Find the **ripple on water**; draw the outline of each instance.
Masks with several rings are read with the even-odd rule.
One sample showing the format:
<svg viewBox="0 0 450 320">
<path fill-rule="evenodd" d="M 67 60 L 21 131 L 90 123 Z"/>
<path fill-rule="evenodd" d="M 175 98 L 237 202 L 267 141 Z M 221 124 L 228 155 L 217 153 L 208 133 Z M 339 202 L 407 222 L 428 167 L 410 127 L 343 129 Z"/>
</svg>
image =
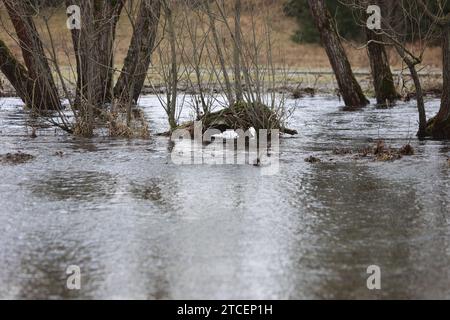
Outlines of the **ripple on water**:
<svg viewBox="0 0 450 320">
<path fill-rule="evenodd" d="M 65 266 L 79 263 L 86 274 L 85 287 L 76 298 L 232 298 L 236 299 L 281 298 L 374 298 L 365 288 L 365 268 L 373 263 L 382 266 L 384 289 L 377 297 L 404 298 L 446 298 L 450 296 L 450 283 L 449 172 L 447 161 L 450 150 L 449 142 L 417 141 L 414 136 L 417 126 L 417 110 L 413 104 L 401 103 L 391 109 L 380 110 L 373 106 L 354 112 L 343 112 L 337 99 L 318 97 L 288 102 L 296 110 L 288 126 L 299 131 L 299 136 L 281 140 L 280 172 L 273 176 L 261 176 L 261 169 L 253 166 L 175 166 L 170 159 L 171 146 L 165 138 L 132 141 L 99 137 L 89 140 L 72 138 L 45 127 L 38 128 L 38 139 L 29 139 L 25 125 L 30 122 L 25 111 L 17 108 L 18 99 L 2 99 L 0 105 L 0 154 L 21 150 L 35 155 L 34 161 L 13 167 L 0 165 L 0 284 L 0 298 L 22 298 L 71 297 L 62 287 Z M 416 150 L 416 155 L 393 162 L 352 161 L 351 157 L 328 161 L 334 148 L 359 148 L 381 138 L 396 148 L 410 142 Z M 155 96 L 147 96 L 140 100 L 153 132 L 167 131 L 166 117 Z M 426 104 L 430 114 L 437 112 L 439 100 L 429 100 Z M 324 163 L 310 164 L 303 160 L 312 155 L 325 159 Z M 189 119 L 190 110 L 186 109 L 181 117 Z"/>
</svg>

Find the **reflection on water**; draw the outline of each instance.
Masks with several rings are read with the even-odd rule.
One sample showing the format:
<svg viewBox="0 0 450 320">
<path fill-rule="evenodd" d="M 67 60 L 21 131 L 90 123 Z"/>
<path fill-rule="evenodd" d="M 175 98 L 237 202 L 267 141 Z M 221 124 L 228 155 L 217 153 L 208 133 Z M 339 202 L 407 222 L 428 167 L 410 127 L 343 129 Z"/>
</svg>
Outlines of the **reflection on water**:
<svg viewBox="0 0 450 320">
<path fill-rule="evenodd" d="M 36 140 L 27 137 L 25 114 L 14 107 L 16 99 L 4 99 L 0 106 L 0 154 L 21 150 L 37 156 L 34 161 L 18 166 L 0 165 L 0 298 L 76 298 L 199 299 L 318 298 L 450 298 L 449 187 L 448 142 L 416 141 L 413 136 L 416 129 L 416 107 L 405 103 L 388 110 L 378 110 L 373 107 L 352 113 L 342 112 L 336 100 L 315 98 L 299 101 L 290 126 L 299 131 L 299 136 L 282 140 L 280 174 L 273 176 L 262 176 L 259 168 L 251 166 L 175 166 L 170 160 L 171 144 L 164 138 L 132 141 L 99 137 L 92 140 L 73 139 L 51 129 L 38 128 Z M 415 156 L 391 163 L 378 163 L 337 158 L 330 153 L 336 147 L 360 147 L 380 137 L 386 139 L 388 144 L 398 147 L 411 140 L 417 152 Z M 165 117 L 156 97 L 143 97 L 141 102 L 155 132 L 166 131 Z M 76 293 L 65 290 L 66 268 L 74 263 L 82 269 L 82 290 Z M 382 290 L 378 292 L 367 291 L 365 269 L 373 263 L 382 268 Z M 303 159 L 311 155 L 334 160 L 316 164 L 305 163 Z M 428 101 L 429 113 L 435 113 L 439 101 Z"/>
<path fill-rule="evenodd" d="M 30 187 L 36 197 L 43 198 L 50 198 L 53 200 L 73 200 L 82 201 L 103 200 L 106 198 L 111 198 L 114 194 L 117 182 L 109 173 L 79 171 L 69 172 L 53 171 L 40 180 L 33 181 Z"/>
<path fill-rule="evenodd" d="M 146 200 L 159 203 L 163 201 L 163 197 L 164 195 L 162 190 L 160 186 L 158 185 L 162 182 L 157 179 L 151 179 L 148 183 L 141 185 L 133 185 L 131 191 L 132 194 L 138 199 L 142 200 Z"/>
</svg>

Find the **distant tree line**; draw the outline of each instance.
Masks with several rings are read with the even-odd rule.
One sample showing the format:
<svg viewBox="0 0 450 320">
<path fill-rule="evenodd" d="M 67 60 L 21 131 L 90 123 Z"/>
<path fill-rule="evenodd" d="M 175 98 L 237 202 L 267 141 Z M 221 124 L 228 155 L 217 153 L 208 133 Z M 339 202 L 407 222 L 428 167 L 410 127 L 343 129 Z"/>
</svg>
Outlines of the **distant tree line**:
<svg viewBox="0 0 450 320">
<path fill-rule="evenodd" d="M 361 14 L 356 12 L 348 4 L 349 0 L 324 0 L 325 3 L 334 20 L 339 35 L 346 39 L 361 42 L 365 42 L 365 32 L 363 27 L 359 27 L 355 22 L 359 20 L 357 16 Z M 287 16 L 295 18 L 298 23 L 299 27 L 292 36 L 293 41 L 299 43 L 320 43 L 320 35 L 317 29 L 308 5 L 308 0 L 287 0 L 284 4 L 284 11 Z M 406 0 L 384 0 L 379 2 L 383 8 L 383 15 L 387 16 L 398 15 L 402 15 L 402 12 L 410 12 L 414 9 L 415 5 L 414 1 Z M 415 25 L 412 25 L 403 19 L 397 19 L 396 29 L 402 32 L 405 37 L 410 41 L 414 41 L 416 34 L 414 29 Z M 438 12 L 439 10 L 450 11 L 450 1 L 444 1 L 440 3 L 436 1 L 428 1 L 428 6 L 432 12 Z M 426 30 L 433 26 L 433 22 L 428 19 L 422 19 L 420 22 L 420 30 Z M 439 45 L 439 41 L 435 41 L 434 44 Z"/>
<path fill-rule="evenodd" d="M 313 18 L 311 15 L 307 0 L 288 0 L 284 5 L 284 12 L 289 16 L 295 18 L 298 23 L 300 28 L 293 34 L 292 39 L 294 42 L 303 43 L 316 43 L 320 42 L 320 35 L 317 29 Z M 339 29 L 340 34 L 347 39 L 362 40 L 364 34 L 362 28 L 355 28 L 355 22 L 352 10 L 338 1 L 334 0 L 325 0 L 326 4 L 333 16 Z"/>
</svg>

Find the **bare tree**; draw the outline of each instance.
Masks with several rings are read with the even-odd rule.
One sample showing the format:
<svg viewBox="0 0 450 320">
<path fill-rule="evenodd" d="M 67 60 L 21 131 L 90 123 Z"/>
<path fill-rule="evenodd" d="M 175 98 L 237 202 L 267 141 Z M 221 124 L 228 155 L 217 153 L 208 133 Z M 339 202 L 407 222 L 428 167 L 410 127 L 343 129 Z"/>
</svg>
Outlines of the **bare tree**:
<svg viewBox="0 0 450 320">
<path fill-rule="evenodd" d="M 33 98 L 33 90 L 32 88 L 34 83 L 30 77 L 29 78 L 28 72 L 24 66 L 15 58 L 8 48 L 4 42 L 0 40 L 0 68 L 2 72 L 6 77 L 16 91 L 18 95 L 25 103 L 28 107 L 33 107 L 33 101 L 38 101 Z M 35 106 L 39 108 L 39 105 Z"/>
<path fill-rule="evenodd" d="M 270 129 L 274 127 L 282 129 L 282 121 L 288 114 L 284 109 L 284 99 L 275 94 L 276 73 L 272 58 L 273 44 L 268 20 L 258 25 L 256 15 L 262 13 L 253 2 L 251 10 L 251 29 L 245 34 L 242 29 L 241 16 L 244 2 L 237 1 L 230 7 L 222 0 L 199 2 L 172 0 L 144 0 L 137 2 L 122 0 L 115 1 L 103 0 L 66 0 L 66 4 L 77 5 L 81 11 L 81 28 L 71 30 L 73 49 L 69 44 L 65 52 L 71 65 L 73 61 L 77 68 L 72 68 L 76 82 L 67 79 L 61 70 L 55 45 L 46 15 L 37 13 L 32 17 L 21 11 L 11 18 L 30 21 L 22 24 L 33 30 L 34 20 L 43 19 L 49 41 L 43 43 L 39 34 L 31 33 L 35 39 L 27 39 L 28 33 L 21 36 L 20 46 L 23 52 L 33 51 L 42 61 L 35 59 L 22 65 L 19 60 L 13 56 L 4 43 L 0 41 L 0 67 L 25 102 L 33 101 L 30 88 L 37 83 L 28 69 L 32 69 L 38 60 L 40 71 L 34 73 L 49 81 L 45 85 L 53 83 L 56 100 L 69 100 L 70 111 L 61 108 L 51 119 L 59 119 L 55 124 L 72 133 L 85 136 L 92 136 L 96 127 L 109 125 L 112 132 L 129 135 L 132 124 L 131 117 L 135 117 L 132 107 L 137 101 L 145 81 L 150 78 L 148 71 L 153 50 L 159 55 L 158 66 L 152 69 L 158 71 L 166 86 L 165 97 L 160 100 L 167 113 L 171 129 L 176 129 L 187 94 L 178 87 L 196 84 L 204 113 L 197 112 L 197 118 L 210 115 L 212 106 L 219 105 L 228 109 L 234 120 L 231 127 L 240 123 L 253 124 L 255 128 Z M 114 68 L 115 38 L 116 28 L 120 15 L 129 17 L 133 30 L 130 46 L 123 67 L 120 71 Z M 197 12 L 199 19 L 192 23 L 192 10 Z M 114 74 L 120 75 L 114 87 Z M 247 120 L 242 122 L 238 119 L 244 115 Z M 45 57 L 44 48 L 50 58 Z M 10 34 L 13 39 L 17 36 Z"/>
<path fill-rule="evenodd" d="M 142 89 L 150 62 L 158 27 L 160 7 L 160 0 L 145 0 L 139 3 L 137 15 L 128 15 L 134 28 L 130 48 L 114 93 L 114 59 L 116 27 L 127 0 L 65 0 L 68 6 L 76 5 L 80 8 L 81 20 L 80 28 L 71 29 L 73 47 L 66 50 L 73 50 L 74 55 L 66 51 L 70 64 L 74 59 L 76 66 L 75 74 L 77 81 L 72 88 L 68 87 L 71 81 L 66 79 L 60 67 L 52 34 L 55 30 L 50 30 L 47 14 L 41 14 L 33 5 L 31 0 L 18 1 L 2 0 L 7 10 L 16 33 L 7 32 L 21 47 L 24 64 L 11 53 L 4 42 L 0 41 L 0 68 L 26 104 L 41 109 L 57 109 L 57 122 L 52 116 L 45 119 L 69 132 L 86 136 L 92 136 L 96 122 L 101 123 L 110 118 L 112 109 L 106 108 L 116 95 L 119 100 L 125 97 L 126 102 L 121 102 L 129 113 L 131 104 L 135 103 Z M 35 20 L 42 19 L 49 40 L 44 44 L 35 24 Z M 64 112 L 60 102 L 63 98 L 68 100 L 74 117 L 69 120 L 68 115 Z M 124 127 L 119 132 L 129 132 Z M 133 8 L 133 0 L 127 1 Z M 61 87 L 57 87 L 56 80 Z"/>
<path fill-rule="evenodd" d="M 212 33 L 214 46 L 217 52 L 217 56 L 220 63 L 221 71 L 224 78 L 224 87 L 228 100 L 230 104 L 234 104 L 235 98 L 227 66 L 226 60 L 225 51 L 221 42 L 219 34 L 217 27 L 216 17 L 210 5 L 209 1 L 204 1 L 203 3 L 207 14 L 209 19 L 211 32 Z M 216 5 L 221 5 L 216 0 Z"/>
<path fill-rule="evenodd" d="M 235 24 L 234 35 L 235 41 L 233 41 L 233 46 L 234 54 L 233 52 L 234 64 L 234 71 L 235 83 L 236 99 L 238 102 L 243 100 L 243 93 L 241 79 L 241 54 L 242 49 L 241 22 L 242 3 L 241 0 L 235 0 L 235 12 L 234 16 Z"/>
<path fill-rule="evenodd" d="M 61 104 L 59 98 L 58 91 L 54 82 L 48 61 L 44 51 L 43 45 L 33 20 L 34 8 L 30 1 L 19 1 L 3 0 L 16 32 L 27 71 L 28 82 L 25 86 L 17 84 L 18 90 L 24 98 L 27 104 L 37 109 L 61 109 Z M 25 74 L 22 69 L 18 78 L 22 80 Z M 14 62 L 10 58 L 4 62 Z M 6 50 L 6 45 L 2 45 Z"/>
<path fill-rule="evenodd" d="M 167 115 L 171 132 L 178 127 L 178 120 L 184 104 L 184 99 L 179 99 L 179 86 L 181 78 L 186 72 L 186 66 L 182 64 L 182 55 L 184 54 L 186 42 L 184 38 L 185 26 L 185 18 L 187 17 L 179 12 L 180 7 L 176 7 L 176 1 L 172 0 L 161 0 L 161 17 L 164 26 L 161 33 L 161 40 L 156 50 L 159 66 L 157 70 L 164 86 L 162 94 L 156 92 L 158 98 Z M 150 83 L 153 87 L 155 84 L 149 76 L 148 79 Z M 180 8 L 184 8 L 182 2 Z M 178 100 L 182 100 L 181 104 Z"/>
<path fill-rule="evenodd" d="M 443 61 L 443 90 L 440 109 L 436 117 L 431 120 L 428 129 L 428 133 L 435 138 L 442 139 L 442 138 L 446 139 L 450 138 L 450 12 L 444 12 L 443 2 L 439 1 L 439 8 L 441 8 L 438 13 L 432 13 L 426 3 L 421 0 L 417 1 L 429 19 L 439 26 L 441 33 L 441 41 Z"/>
<path fill-rule="evenodd" d="M 114 71 L 113 62 L 113 54 L 116 26 L 125 2 L 125 0 L 112 1 L 74 0 L 66 0 L 67 6 L 76 5 L 80 6 L 82 20 L 81 29 L 72 29 L 73 44 L 75 52 L 77 67 L 77 98 L 76 100 L 79 104 L 82 100 L 89 101 L 92 105 L 100 106 L 112 101 L 112 84 Z"/>
<path fill-rule="evenodd" d="M 367 30 L 368 40 L 367 44 L 370 57 L 375 90 L 377 94 L 377 101 L 383 104 L 397 98 L 396 88 L 392 88 L 393 80 L 386 54 L 385 46 L 393 46 L 405 65 L 409 71 L 414 84 L 416 95 L 417 105 L 419 117 L 419 125 L 418 136 L 422 138 L 426 136 L 427 119 L 425 107 L 423 90 L 417 68 L 422 62 L 423 54 L 430 36 L 432 32 L 422 32 L 421 27 L 422 15 L 415 4 L 411 2 L 406 3 L 402 1 L 385 3 L 384 0 L 378 0 L 377 4 L 385 10 L 381 12 L 381 19 L 379 29 L 371 30 Z M 374 2 L 364 0 L 341 1 L 356 11 L 366 13 L 368 6 Z M 357 21 L 357 23 L 367 28 L 367 17 L 364 13 Z M 414 41 L 415 39 L 420 45 L 418 50 L 410 49 L 408 45 L 410 41 Z M 404 28 L 407 24 L 409 28 Z"/>
<path fill-rule="evenodd" d="M 170 50 L 170 57 L 171 57 L 169 73 L 170 85 L 170 90 L 168 90 L 167 99 L 169 123 L 172 130 L 177 127 L 176 112 L 177 107 L 178 89 L 178 83 L 179 75 L 178 70 L 177 47 L 177 37 L 175 28 L 175 24 L 172 7 L 168 0 L 164 0 L 164 5 L 163 5 L 165 16 L 167 23 L 167 31 Z"/>
<path fill-rule="evenodd" d="M 124 65 L 114 89 L 114 93 L 116 98 L 122 101 L 127 101 L 131 99 L 136 104 L 143 87 L 151 61 L 152 54 L 155 46 L 161 11 L 161 0 L 142 0 L 136 21 L 133 25 L 133 34 L 127 56 L 124 61 Z"/>
<path fill-rule="evenodd" d="M 371 70 L 377 103 L 379 105 L 389 105 L 400 97 L 396 89 L 387 53 L 383 36 L 375 31 L 370 29 L 365 25 L 367 41 L 367 50 L 370 62 Z M 383 11 L 387 9 L 384 0 L 378 0 L 373 2 L 381 7 Z M 365 3 L 364 7 L 367 8 L 369 3 Z"/>
<path fill-rule="evenodd" d="M 382 20 L 382 29 L 380 34 L 384 34 L 385 37 L 388 38 L 407 67 L 409 71 L 415 87 L 417 105 L 419 117 L 419 128 L 417 136 L 423 139 L 426 135 L 427 119 L 423 90 L 417 68 L 422 62 L 422 58 L 426 47 L 426 43 L 416 53 L 408 48 L 408 41 L 414 40 L 417 35 L 421 43 L 425 43 L 430 34 L 428 33 L 422 34 L 420 24 L 422 16 L 415 4 L 411 2 L 408 9 L 406 9 L 403 2 L 400 6 L 395 19 L 391 20 L 384 18 Z M 397 26 L 408 23 L 412 29 L 408 35 Z"/>
<path fill-rule="evenodd" d="M 340 92 L 347 107 L 360 107 L 365 106 L 369 103 L 364 94 L 353 73 L 351 66 L 336 30 L 333 20 L 325 3 L 324 0 L 308 0 L 309 6 L 317 27 L 321 36 L 321 39 L 324 46 L 337 80 Z"/>
</svg>

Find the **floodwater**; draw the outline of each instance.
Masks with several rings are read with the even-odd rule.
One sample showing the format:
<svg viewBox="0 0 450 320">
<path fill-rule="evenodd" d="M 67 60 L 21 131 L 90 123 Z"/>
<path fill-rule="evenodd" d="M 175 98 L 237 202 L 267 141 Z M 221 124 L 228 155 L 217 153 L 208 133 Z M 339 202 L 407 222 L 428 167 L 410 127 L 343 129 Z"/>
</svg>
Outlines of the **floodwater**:
<svg viewBox="0 0 450 320">
<path fill-rule="evenodd" d="M 278 174 L 267 176 L 261 174 L 261 168 L 251 165 L 241 166 L 175 165 L 170 158 L 171 146 L 167 138 L 155 137 L 148 140 L 129 140 L 100 137 L 91 140 L 75 139 L 51 128 L 37 130 L 37 139 L 32 139 L 26 125 L 29 120 L 16 99 L 1 99 L 0 104 L 0 154 L 21 151 L 35 155 L 35 159 L 24 164 L 0 164 L 0 299 L 26 298 L 171 299 L 245 299 L 450 298 L 450 167 L 447 162 L 450 151 L 449 142 L 417 141 L 414 136 L 417 126 L 417 111 L 413 104 L 401 104 L 392 109 L 382 110 L 371 107 L 352 113 L 342 111 L 339 101 L 332 98 L 319 97 L 287 102 L 296 109 L 289 126 L 299 131 L 299 136 L 281 139 L 280 169 Z M 411 141 L 417 155 L 393 162 L 354 161 L 351 157 L 332 156 L 333 148 L 365 146 L 379 137 L 396 148 Z M 165 117 L 156 97 L 146 96 L 141 101 L 153 132 L 166 131 Z M 81 291 L 71 291 L 66 288 L 66 268 L 75 264 L 81 268 Z M 367 290 L 367 267 L 374 264 L 381 268 L 381 291 Z M 427 102 L 429 114 L 435 114 L 439 100 L 431 100 Z M 327 160 L 316 165 L 303 160 L 312 155 Z"/>
</svg>

